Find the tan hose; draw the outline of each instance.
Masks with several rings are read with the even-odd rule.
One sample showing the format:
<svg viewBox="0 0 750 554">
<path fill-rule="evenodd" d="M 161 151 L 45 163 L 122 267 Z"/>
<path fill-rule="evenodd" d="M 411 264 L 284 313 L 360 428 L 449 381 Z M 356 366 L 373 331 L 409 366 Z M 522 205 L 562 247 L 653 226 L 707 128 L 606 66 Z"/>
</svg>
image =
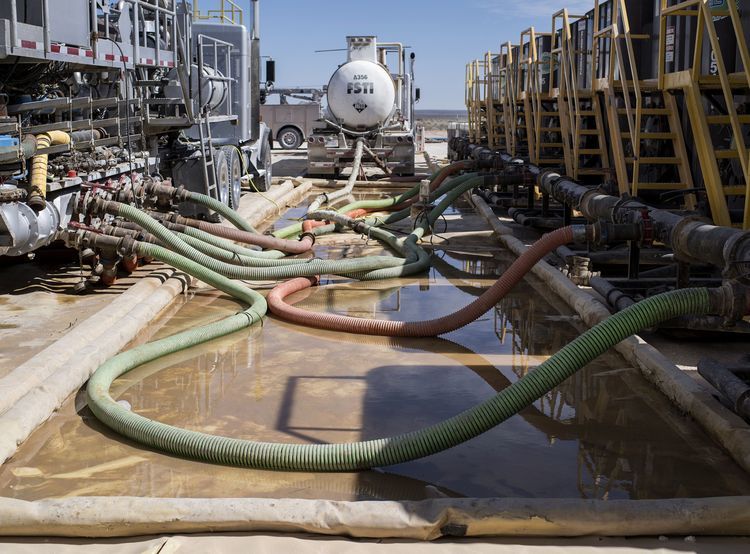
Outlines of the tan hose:
<svg viewBox="0 0 750 554">
<path fill-rule="evenodd" d="M 37 154 L 32 159 L 30 178 L 31 192 L 29 203 L 33 207 L 44 207 L 46 195 L 46 189 L 48 170 L 48 154 Z M 50 131 L 36 136 L 37 146 L 37 150 L 45 149 L 51 146 L 62 145 L 71 143 L 71 139 L 68 133 L 60 131 Z"/>
<path fill-rule="evenodd" d="M 254 245 L 269 250 L 277 250 L 293 255 L 304 254 L 311 250 L 314 244 L 313 236 L 304 236 L 299 240 L 290 240 L 278 238 L 271 235 L 264 235 L 208 222 L 179 216 L 172 216 L 166 221 L 158 218 L 164 214 L 154 214 L 161 223 L 171 230 L 183 233 L 186 227 L 191 227 L 218 237 L 244 244 Z"/>
<path fill-rule="evenodd" d="M 483 294 L 473 302 L 456 312 L 434 320 L 409 322 L 386 320 L 366 319 L 333 314 L 312 312 L 291 306 L 284 301 L 286 297 L 316 284 L 317 280 L 313 278 L 297 278 L 281 284 L 272 290 L 268 297 L 268 305 L 271 312 L 285 320 L 304 325 L 322 329 L 369 335 L 377 335 L 397 337 L 425 337 L 441 335 L 462 328 L 485 314 L 513 289 L 531 270 L 533 266 L 558 247 L 574 241 L 574 232 L 572 227 L 566 227 L 543 236 L 512 264 L 510 268 Z"/>
</svg>

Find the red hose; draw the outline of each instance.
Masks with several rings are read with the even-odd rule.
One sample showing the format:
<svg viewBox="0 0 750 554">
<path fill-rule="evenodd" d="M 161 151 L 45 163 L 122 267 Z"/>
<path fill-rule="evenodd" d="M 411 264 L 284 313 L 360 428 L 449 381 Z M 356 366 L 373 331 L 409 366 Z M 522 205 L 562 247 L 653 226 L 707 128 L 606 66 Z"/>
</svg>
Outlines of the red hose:
<svg viewBox="0 0 750 554">
<path fill-rule="evenodd" d="M 511 265 L 495 283 L 477 299 L 458 311 L 434 320 L 411 322 L 365 319 L 326 313 L 312 312 L 291 306 L 284 301 L 288 296 L 317 284 L 317 278 L 297 278 L 278 285 L 272 290 L 267 299 L 270 311 L 285 320 L 299 324 L 329 330 L 360 334 L 399 337 L 428 337 L 441 335 L 461 328 L 476 320 L 491 309 L 515 287 L 531 270 L 533 266 L 554 250 L 574 240 L 573 227 L 565 227 L 545 235 L 535 243 Z"/>
</svg>

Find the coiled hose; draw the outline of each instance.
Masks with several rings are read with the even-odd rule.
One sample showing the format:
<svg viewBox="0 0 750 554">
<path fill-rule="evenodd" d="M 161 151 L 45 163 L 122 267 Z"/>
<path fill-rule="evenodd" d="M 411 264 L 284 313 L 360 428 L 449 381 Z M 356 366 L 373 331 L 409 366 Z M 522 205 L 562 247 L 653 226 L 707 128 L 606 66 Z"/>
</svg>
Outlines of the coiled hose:
<svg viewBox="0 0 750 554">
<path fill-rule="evenodd" d="M 398 337 L 427 337 L 441 335 L 461 328 L 476 320 L 490 310 L 516 286 L 531 270 L 544 257 L 558 248 L 573 241 L 576 234 L 573 227 L 565 227 L 545 235 L 536 242 L 508 268 L 498 280 L 478 298 L 466 306 L 451 314 L 432 320 L 408 322 L 359 318 L 328 313 L 313 312 L 289 305 L 284 300 L 288 295 L 304 290 L 317 283 L 316 278 L 297 278 L 281 284 L 273 289 L 267 299 L 270 311 L 282 319 L 299 324 L 318 328 L 359 334 Z"/>
<path fill-rule="evenodd" d="M 549 392 L 608 349 L 641 330 L 679 316 L 705 315 L 719 309 L 724 300 L 721 290 L 687 289 L 665 293 L 645 300 L 615 315 L 586 332 L 518 381 L 486 401 L 447 420 L 419 430 L 387 438 L 344 444 L 287 444 L 235 439 L 187 430 L 151 420 L 130 411 L 116 403 L 108 392 L 113 381 L 139 365 L 257 322 L 261 309 L 260 300 L 245 289 L 223 281 L 215 273 L 163 248 L 141 243 L 138 254 L 154 257 L 192 274 L 243 301 L 253 303 L 250 309 L 217 323 L 141 346 L 120 354 L 100 367 L 90 380 L 87 389 L 90 408 L 99 420 L 118 433 L 149 447 L 189 459 L 234 466 L 273 470 L 326 472 L 331 471 L 354 471 L 403 463 L 437 453 L 467 441 L 495 427 Z"/>
</svg>

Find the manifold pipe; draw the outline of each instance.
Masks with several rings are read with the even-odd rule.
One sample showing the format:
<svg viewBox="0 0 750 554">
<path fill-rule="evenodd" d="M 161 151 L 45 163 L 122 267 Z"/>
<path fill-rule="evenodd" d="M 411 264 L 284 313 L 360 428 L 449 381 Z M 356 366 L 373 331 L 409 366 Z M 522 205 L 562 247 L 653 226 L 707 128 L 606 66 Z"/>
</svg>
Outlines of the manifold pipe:
<svg viewBox="0 0 750 554">
<path fill-rule="evenodd" d="M 750 233 L 727 227 L 719 227 L 691 217 L 682 216 L 665 210 L 653 208 L 634 199 L 624 199 L 612 196 L 584 186 L 554 172 L 548 171 L 539 174 L 539 183 L 543 191 L 558 201 L 564 203 L 581 212 L 589 219 L 620 223 L 630 222 L 646 224 L 653 227 L 654 238 L 672 248 L 678 258 L 684 261 L 696 263 L 708 263 L 723 269 L 729 278 L 739 273 L 737 265 L 750 263 Z"/>
<path fill-rule="evenodd" d="M 181 187 L 176 187 L 150 182 L 144 185 L 143 190 L 147 195 L 151 194 L 162 195 L 181 202 L 187 202 L 201 205 L 217 213 L 229 221 L 238 229 L 252 233 L 257 233 L 254 227 L 233 209 L 219 201 L 207 195 L 189 191 Z"/>
<path fill-rule="evenodd" d="M 354 188 L 356 181 L 361 169 L 361 165 L 364 151 L 364 139 L 358 138 L 356 142 L 354 157 L 351 174 L 344 188 L 329 194 L 323 194 L 318 196 L 309 207 L 309 212 L 314 212 L 319 210 L 322 205 L 331 203 L 350 194 Z"/>
<path fill-rule="evenodd" d="M 36 207 L 43 209 L 46 196 L 46 186 L 48 171 L 48 154 L 38 154 L 33 157 L 30 178 L 30 184 L 31 188 L 30 192 L 32 196 L 29 200 L 29 204 L 36 209 Z M 71 138 L 69 134 L 61 131 L 50 131 L 36 136 L 36 145 L 37 149 L 44 149 L 54 145 L 70 144 Z M 35 202 L 33 196 L 42 200 Z"/>
</svg>

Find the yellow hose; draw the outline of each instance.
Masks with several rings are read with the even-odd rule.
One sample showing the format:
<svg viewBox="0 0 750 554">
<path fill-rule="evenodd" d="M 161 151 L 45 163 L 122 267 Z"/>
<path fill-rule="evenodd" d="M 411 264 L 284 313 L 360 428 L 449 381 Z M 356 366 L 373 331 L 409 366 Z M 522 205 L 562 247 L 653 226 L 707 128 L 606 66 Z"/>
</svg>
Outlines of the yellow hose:
<svg viewBox="0 0 750 554">
<path fill-rule="evenodd" d="M 46 185 L 48 170 L 48 154 L 40 154 L 33 157 L 32 161 L 30 181 L 32 194 L 36 194 L 44 198 L 46 197 Z M 61 131 L 51 131 L 37 135 L 37 149 L 40 150 L 57 145 L 70 144 L 71 140 L 69 133 Z"/>
</svg>

